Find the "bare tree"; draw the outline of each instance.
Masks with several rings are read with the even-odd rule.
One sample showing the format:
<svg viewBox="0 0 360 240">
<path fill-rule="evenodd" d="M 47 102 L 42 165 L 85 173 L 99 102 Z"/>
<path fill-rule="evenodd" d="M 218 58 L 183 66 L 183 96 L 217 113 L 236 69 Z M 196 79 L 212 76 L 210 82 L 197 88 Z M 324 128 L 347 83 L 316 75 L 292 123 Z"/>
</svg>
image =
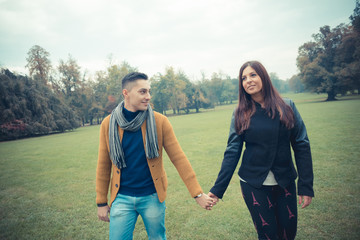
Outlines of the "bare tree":
<svg viewBox="0 0 360 240">
<path fill-rule="evenodd" d="M 52 67 L 49 58 L 50 54 L 43 48 L 37 45 L 35 45 L 27 52 L 28 56 L 26 59 L 28 63 L 25 67 L 29 69 L 29 73 L 31 77 L 36 77 L 43 81 L 44 83 L 48 83 L 49 73 Z"/>
</svg>

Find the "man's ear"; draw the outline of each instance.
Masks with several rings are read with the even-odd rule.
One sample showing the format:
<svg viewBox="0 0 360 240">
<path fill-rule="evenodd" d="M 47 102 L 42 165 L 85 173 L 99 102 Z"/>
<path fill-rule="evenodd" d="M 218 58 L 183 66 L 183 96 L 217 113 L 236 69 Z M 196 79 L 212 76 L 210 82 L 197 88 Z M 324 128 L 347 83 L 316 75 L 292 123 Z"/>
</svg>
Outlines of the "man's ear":
<svg viewBox="0 0 360 240">
<path fill-rule="evenodd" d="M 127 89 L 123 89 L 122 92 L 122 93 L 124 97 L 125 98 L 128 94 L 128 90 Z"/>
</svg>

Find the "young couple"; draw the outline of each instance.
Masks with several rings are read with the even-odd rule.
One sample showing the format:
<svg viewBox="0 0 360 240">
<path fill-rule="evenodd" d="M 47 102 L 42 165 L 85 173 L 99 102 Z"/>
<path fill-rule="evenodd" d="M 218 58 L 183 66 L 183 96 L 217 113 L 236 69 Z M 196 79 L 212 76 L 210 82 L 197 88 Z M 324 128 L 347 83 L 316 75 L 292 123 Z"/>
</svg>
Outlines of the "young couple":
<svg viewBox="0 0 360 240">
<path fill-rule="evenodd" d="M 303 208 L 309 205 L 314 195 L 312 161 L 309 141 L 305 126 L 292 100 L 282 99 L 271 83 L 269 75 L 261 63 L 254 60 L 246 63 L 240 68 L 239 79 L 239 103 L 233 114 L 228 141 L 220 171 L 214 185 L 208 194 L 203 193 L 190 163 L 179 145 L 169 120 L 163 115 L 153 111 L 150 105 L 150 84 L 146 75 L 142 73 L 134 72 L 127 75 L 122 79 L 122 92 L 124 99 L 101 124 L 99 150 L 96 178 L 98 216 L 100 220 L 110 222 L 109 231 L 109 239 L 132 239 L 135 226 L 139 213 L 143 220 L 149 239 L 166 239 L 165 216 L 165 201 L 167 190 L 167 179 L 162 158 L 164 148 L 191 195 L 202 208 L 209 210 L 222 198 L 228 186 L 240 158 L 244 141 L 245 145 L 241 166 L 238 173 L 243 196 L 254 223 L 259 239 L 295 239 L 297 225 L 297 207 L 296 193 L 299 197 L 299 202 Z M 291 146 L 294 152 L 297 172 L 292 161 Z M 295 180 L 299 175 L 296 192 Z M 108 200 L 108 191 L 110 185 L 110 200 Z"/>
</svg>

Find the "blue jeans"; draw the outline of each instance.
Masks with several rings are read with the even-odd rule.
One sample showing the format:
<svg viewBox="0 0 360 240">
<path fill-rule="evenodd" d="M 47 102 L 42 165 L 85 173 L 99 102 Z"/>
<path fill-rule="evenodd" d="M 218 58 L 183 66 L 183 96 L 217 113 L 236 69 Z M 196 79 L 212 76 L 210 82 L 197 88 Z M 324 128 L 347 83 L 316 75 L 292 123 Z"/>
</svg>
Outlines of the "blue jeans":
<svg viewBox="0 0 360 240">
<path fill-rule="evenodd" d="M 149 239 L 166 239 L 165 216 L 165 208 L 166 210 L 165 202 L 161 203 L 158 199 L 157 192 L 148 196 L 136 197 L 129 196 L 121 194 L 118 194 L 111 207 L 110 212 L 109 240 L 124 240 L 133 239 L 133 233 L 138 216 L 140 214 L 143 220 Z"/>
</svg>

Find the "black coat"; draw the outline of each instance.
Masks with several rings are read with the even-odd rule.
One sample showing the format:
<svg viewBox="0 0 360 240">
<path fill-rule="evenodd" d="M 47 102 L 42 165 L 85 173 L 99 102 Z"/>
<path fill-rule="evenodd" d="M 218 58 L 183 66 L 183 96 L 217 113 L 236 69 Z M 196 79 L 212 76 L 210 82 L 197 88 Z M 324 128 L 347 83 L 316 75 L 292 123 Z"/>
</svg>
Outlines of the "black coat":
<svg viewBox="0 0 360 240">
<path fill-rule="evenodd" d="M 313 184 L 313 172 L 310 145 L 305 126 L 303 121 L 293 102 L 287 98 L 283 100 L 290 105 L 294 113 L 295 124 L 293 128 L 289 130 L 281 123 L 278 113 L 273 120 L 257 102 L 256 105 L 256 111 L 251 119 L 249 128 L 240 135 L 237 134 L 235 128 L 235 118 L 233 113 L 230 129 L 227 146 L 221 168 L 216 181 L 210 191 L 221 199 L 227 188 L 238 163 L 242 152 L 243 142 L 245 142 L 245 150 L 243 154 L 242 161 L 238 174 L 242 179 L 255 188 L 260 188 L 267 176 L 270 170 L 274 173 L 275 178 L 279 185 L 284 188 L 297 178 L 297 173 L 292 160 L 290 143 L 293 149 L 297 168 L 299 176 L 298 183 L 298 195 L 310 196 L 314 197 Z"/>
</svg>

